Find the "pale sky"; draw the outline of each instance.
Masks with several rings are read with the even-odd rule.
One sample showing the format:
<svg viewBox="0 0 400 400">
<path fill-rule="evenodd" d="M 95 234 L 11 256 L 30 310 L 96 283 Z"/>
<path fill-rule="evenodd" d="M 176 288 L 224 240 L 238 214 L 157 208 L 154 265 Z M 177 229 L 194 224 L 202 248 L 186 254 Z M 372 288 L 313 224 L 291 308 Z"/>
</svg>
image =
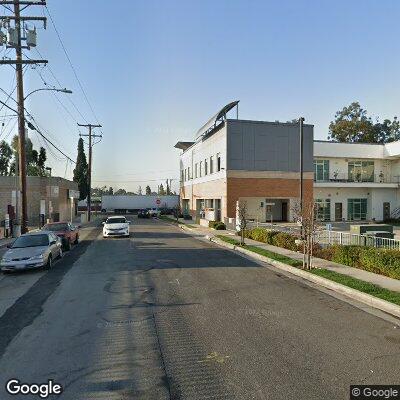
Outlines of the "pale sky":
<svg viewBox="0 0 400 400">
<path fill-rule="evenodd" d="M 172 148 L 178 140 L 191 139 L 199 127 L 222 106 L 233 100 L 240 100 L 240 119 L 276 120 L 285 121 L 304 116 L 307 123 L 315 124 L 315 139 L 326 139 L 329 124 L 337 110 L 356 100 L 372 115 L 391 118 L 399 113 L 399 54 L 398 50 L 400 1 L 392 0 L 355 0 L 351 1 L 305 0 L 282 1 L 252 0 L 205 0 L 200 2 L 184 0 L 120 0 L 116 3 L 104 0 L 88 1 L 76 0 L 62 1 L 48 0 L 48 6 L 62 39 L 97 117 L 102 125 L 103 141 L 94 148 L 94 185 L 107 185 L 136 191 L 138 186 L 150 184 L 153 190 L 166 178 L 179 178 L 178 150 Z M 63 86 L 74 91 L 73 95 L 58 94 L 67 112 L 48 91 L 32 95 L 26 106 L 50 138 L 75 161 L 78 136 L 77 122 L 97 122 L 80 89 L 50 21 L 47 30 L 38 29 L 38 51 L 48 59 L 51 70 Z M 48 68 L 27 68 L 25 75 L 26 93 L 43 86 L 39 73 L 49 85 L 58 85 Z M 72 168 L 55 150 L 48 162 L 56 175 L 71 178 Z M 4 108 L 0 113 L 0 123 L 6 123 L 0 130 L 0 139 L 10 140 L 16 129 L 11 129 L 15 121 Z M 14 74 L 9 66 L 1 66 L 0 87 L 9 92 L 15 87 Z M 35 49 L 24 53 L 31 58 L 40 57 Z M 42 15 L 39 6 L 29 10 L 30 14 Z M 30 136 L 37 146 L 41 143 L 33 131 Z M 1 50 L 1 56 L 12 56 L 12 51 Z M 0 92 L 0 99 L 4 101 L 7 97 Z"/>
</svg>

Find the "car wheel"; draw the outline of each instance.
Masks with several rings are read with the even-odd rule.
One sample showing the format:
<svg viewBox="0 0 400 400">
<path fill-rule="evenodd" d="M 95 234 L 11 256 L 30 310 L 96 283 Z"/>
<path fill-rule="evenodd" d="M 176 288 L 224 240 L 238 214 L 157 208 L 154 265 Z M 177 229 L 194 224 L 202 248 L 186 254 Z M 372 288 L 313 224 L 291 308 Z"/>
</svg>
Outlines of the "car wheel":
<svg viewBox="0 0 400 400">
<path fill-rule="evenodd" d="M 76 237 L 74 243 L 74 244 L 78 244 L 79 242 L 79 235 L 76 235 Z"/>
<path fill-rule="evenodd" d="M 53 256 L 49 255 L 48 260 L 46 265 L 46 269 L 49 270 L 52 268 L 52 257 Z"/>
</svg>

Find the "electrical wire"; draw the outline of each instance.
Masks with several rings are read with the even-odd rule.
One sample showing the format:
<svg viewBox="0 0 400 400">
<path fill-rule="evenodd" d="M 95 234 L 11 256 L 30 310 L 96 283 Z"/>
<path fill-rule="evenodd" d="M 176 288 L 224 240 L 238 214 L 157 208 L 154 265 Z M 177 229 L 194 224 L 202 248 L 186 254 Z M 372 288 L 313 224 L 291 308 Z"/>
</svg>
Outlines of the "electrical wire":
<svg viewBox="0 0 400 400">
<path fill-rule="evenodd" d="M 57 28 L 54 20 L 47 6 L 45 4 L 45 8 L 47 12 L 54 29 L 58 38 L 65 55 L 76 79 L 84 97 L 98 125 L 99 124 L 100 125 L 99 119 L 98 118 L 89 100 L 85 90 L 78 76 L 75 68 L 72 62 L 59 32 Z"/>
</svg>

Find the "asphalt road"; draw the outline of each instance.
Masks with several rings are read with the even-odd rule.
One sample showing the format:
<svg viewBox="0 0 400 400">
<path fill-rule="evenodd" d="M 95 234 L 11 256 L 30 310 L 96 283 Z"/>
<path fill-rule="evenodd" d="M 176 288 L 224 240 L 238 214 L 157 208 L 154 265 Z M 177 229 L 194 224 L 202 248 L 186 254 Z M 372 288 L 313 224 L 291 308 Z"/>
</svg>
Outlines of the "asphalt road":
<svg viewBox="0 0 400 400">
<path fill-rule="evenodd" d="M 370 314 L 305 284 L 207 242 L 193 238 L 177 228 L 161 222 L 135 219 L 131 227 L 132 236 L 128 239 L 103 239 L 99 228 L 93 229 L 88 238 L 49 272 L 42 275 L 0 318 L 0 399 L 28 399 L 37 397 L 6 395 L 4 385 L 9 378 L 17 378 L 24 382 L 39 383 L 52 379 L 65 387 L 60 399 L 136 399 L 140 400 L 171 399 L 253 399 L 294 400 L 349 399 L 349 384 L 400 384 L 400 328 L 393 323 Z"/>
</svg>

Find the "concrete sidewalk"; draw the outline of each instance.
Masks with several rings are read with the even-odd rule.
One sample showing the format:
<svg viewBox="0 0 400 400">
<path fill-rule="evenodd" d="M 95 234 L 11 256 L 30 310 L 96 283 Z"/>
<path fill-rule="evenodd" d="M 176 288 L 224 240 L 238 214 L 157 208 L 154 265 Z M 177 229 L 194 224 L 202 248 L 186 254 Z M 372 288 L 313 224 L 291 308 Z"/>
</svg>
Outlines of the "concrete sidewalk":
<svg viewBox="0 0 400 400">
<path fill-rule="evenodd" d="M 317 258 L 313 258 L 313 266 L 317 268 L 321 268 L 329 270 L 377 285 L 390 290 L 400 292 L 400 280 L 395 279 L 359 269 L 350 267 L 327 260 Z M 262 243 L 246 238 L 245 240 L 246 244 L 251 245 L 301 261 L 303 260 L 303 254 L 301 253 L 266 244 Z M 189 226 L 181 225 L 186 229 L 190 229 L 195 235 L 210 236 L 222 235 L 239 240 L 241 239 L 232 231 L 218 231 L 197 225 L 195 229 L 191 229 Z"/>
</svg>

